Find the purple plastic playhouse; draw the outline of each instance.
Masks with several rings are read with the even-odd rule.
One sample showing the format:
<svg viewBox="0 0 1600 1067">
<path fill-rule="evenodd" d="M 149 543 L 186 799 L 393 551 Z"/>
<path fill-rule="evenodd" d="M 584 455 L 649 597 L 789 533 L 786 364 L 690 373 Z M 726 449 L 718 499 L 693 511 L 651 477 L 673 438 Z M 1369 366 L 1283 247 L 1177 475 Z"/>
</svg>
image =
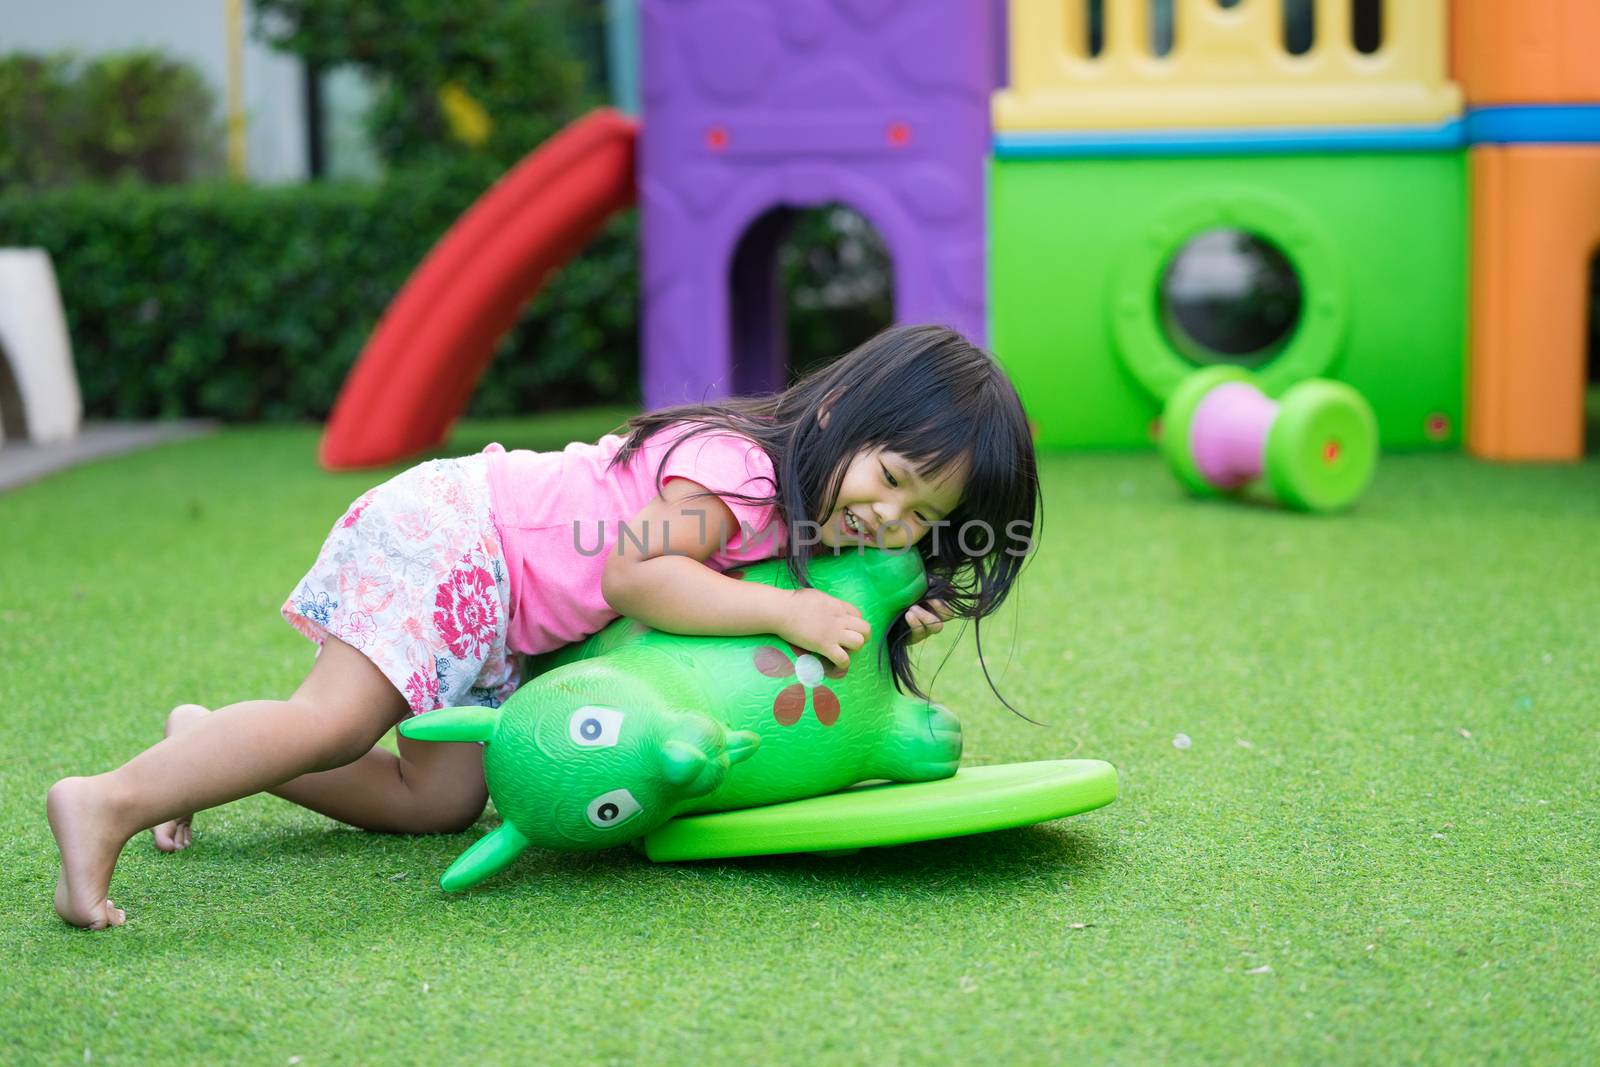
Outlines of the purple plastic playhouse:
<svg viewBox="0 0 1600 1067">
<path fill-rule="evenodd" d="M 994 84 L 994 8 L 987 0 L 643 0 L 641 29 L 643 109 L 638 167 L 644 294 L 642 372 L 646 408 L 782 388 L 788 383 L 783 296 L 776 277 L 776 253 L 796 212 L 834 202 L 846 204 L 873 224 L 893 257 L 895 320 L 945 323 L 981 343 L 984 331 L 984 168 L 990 145 L 989 96 Z"/>
</svg>

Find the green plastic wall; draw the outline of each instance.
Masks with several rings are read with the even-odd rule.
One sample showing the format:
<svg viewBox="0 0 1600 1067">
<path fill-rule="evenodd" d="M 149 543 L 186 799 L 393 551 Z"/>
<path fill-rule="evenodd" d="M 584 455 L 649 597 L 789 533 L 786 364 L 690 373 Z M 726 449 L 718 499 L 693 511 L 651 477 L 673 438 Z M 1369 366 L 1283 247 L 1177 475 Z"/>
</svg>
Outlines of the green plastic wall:
<svg viewBox="0 0 1600 1067">
<path fill-rule="evenodd" d="M 1230 226 L 1257 233 L 1285 252 L 1301 281 L 1302 315 L 1282 350 L 1257 371 L 1270 394 L 1310 376 L 1348 382 L 1372 403 L 1384 447 L 1401 449 L 1455 447 L 1463 437 L 1467 212 L 1465 155 L 1461 151 L 1150 159 L 991 159 L 989 184 L 990 342 L 1020 392 L 1042 448 L 1149 446 L 1162 399 L 1193 366 L 1176 353 L 1161 330 L 1157 289 L 1167 264 L 1184 243 L 1201 231 Z"/>
</svg>

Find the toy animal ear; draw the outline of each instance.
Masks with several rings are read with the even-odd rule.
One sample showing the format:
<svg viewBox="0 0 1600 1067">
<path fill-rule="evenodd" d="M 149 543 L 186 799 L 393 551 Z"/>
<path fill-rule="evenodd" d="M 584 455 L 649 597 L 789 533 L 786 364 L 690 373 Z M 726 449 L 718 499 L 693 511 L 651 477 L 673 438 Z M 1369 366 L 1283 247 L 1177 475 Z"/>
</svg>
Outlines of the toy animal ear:
<svg viewBox="0 0 1600 1067">
<path fill-rule="evenodd" d="M 675 785 L 683 786 L 692 782 L 700 775 L 710 762 L 709 756 L 687 741 L 673 739 L 663 743 L 661 755 L 662 770 L 668 781 Z"/>
<path fill-rule="evenodd" d="M 729 734 L 726 741 L 726 755 L 730 765 L 744 761 L 754 755 L 759 747 L 761 741 L 759 734 L 751 731 L 736 731 Z"/>
<path fill-rule="evenodd" d="M 492 739 L 502 714 L 500 709 L 473 706 L 441 709 L 402 721 L 398 728 L 400 734 L 410 739 L 428 741 L 488 741 Z"/>
</svg>

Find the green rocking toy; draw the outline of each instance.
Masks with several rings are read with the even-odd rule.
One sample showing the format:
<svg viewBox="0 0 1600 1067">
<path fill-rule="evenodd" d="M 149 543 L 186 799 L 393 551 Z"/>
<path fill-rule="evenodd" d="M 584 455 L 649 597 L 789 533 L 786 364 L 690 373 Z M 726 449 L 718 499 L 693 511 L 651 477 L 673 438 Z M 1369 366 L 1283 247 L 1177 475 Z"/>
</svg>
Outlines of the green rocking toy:
<svg viewBox="0 0 1600 1067">
<path fill-rule="evenodd" d="M 868 781 L 927 783 L 956 776 L 961 750 L 960 724 L 949 709 L 897 692 L 880 636 L 927 588 L 917 553 L 868 549 L 815 559 L 809 566 L 812 585 L 860 607 L 875 636 L 843 669 L 771 635 L 720 637 L 674 635 L 621 618 L 589 639 L 534 660 L 532 677 L 500 708 L 445 708 L 402 722 L 400 733 L 418 741 L 483 741 L 486 780 L 503 824 L 460 855 L 440 879 L 446 891 L 462 890 L 506 868 L 529 845 L 558 850 L 593 850 L 644 840 L 645 853 L 656 859 L 847 849 L 1021 825 L 1099 807 L 1115 798 L 1116 772 L 1101 761 L 1077 760 L 974 769 L 943 783 L 920 806 L 914 793 L 928 784 L 847 788 Z M 782 560 L 768 560 L 730 575 L 789 589 L 796 586 Z M 646 835 L 663 828 L 659 849 Z"/>
</svg>

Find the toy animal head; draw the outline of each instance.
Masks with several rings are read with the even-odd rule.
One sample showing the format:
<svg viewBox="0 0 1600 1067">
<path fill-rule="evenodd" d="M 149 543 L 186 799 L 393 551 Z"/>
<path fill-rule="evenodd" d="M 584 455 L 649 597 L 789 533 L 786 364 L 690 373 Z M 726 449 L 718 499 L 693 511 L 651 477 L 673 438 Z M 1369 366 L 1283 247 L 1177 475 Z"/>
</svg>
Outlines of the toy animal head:
<svg viewBox="0 0 1600 1067">
<path fill-rule="evenodd" d="M 457 859 L 440 881 L 446 890 L 463 889 L 500 870 L 530 844 L 560 850 L 600 849 L 626 843 L 665 823 L 680 801 L 710 793 L 722 784 L 730 766 L 754 754 L 760 737 L 748 731 L 733 731 L 670 696 L 694 697 L 683 687 L 692 685 L 666 657 L 641 649 L 595 661 L 572 664 L 526 684 L 502 708 L 456 708 L 431 713 L 402 723 L 401 734 L 418 740 L 485 741 L 485 776 L 504 824 Z"/>
</svg>

